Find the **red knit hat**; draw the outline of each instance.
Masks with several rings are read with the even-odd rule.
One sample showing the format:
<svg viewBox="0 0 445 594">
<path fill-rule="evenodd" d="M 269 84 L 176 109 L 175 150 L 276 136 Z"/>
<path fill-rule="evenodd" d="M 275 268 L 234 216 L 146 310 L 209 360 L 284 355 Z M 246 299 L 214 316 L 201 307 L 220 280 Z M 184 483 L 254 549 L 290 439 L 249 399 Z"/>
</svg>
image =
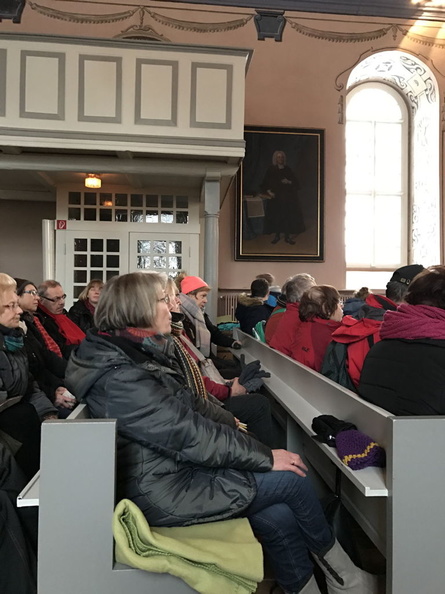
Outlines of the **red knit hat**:
<svg viewBox="0 0 445 594">
<path fill-rule="evenodd" d="M 210 290 L 210 288 L 200 277 L 194 276 L 186 276 L 181 282 L 181 292 L 185 294 L 189 294 L 189 293 L 199 289 L 206 290 Z"/>
</svg>

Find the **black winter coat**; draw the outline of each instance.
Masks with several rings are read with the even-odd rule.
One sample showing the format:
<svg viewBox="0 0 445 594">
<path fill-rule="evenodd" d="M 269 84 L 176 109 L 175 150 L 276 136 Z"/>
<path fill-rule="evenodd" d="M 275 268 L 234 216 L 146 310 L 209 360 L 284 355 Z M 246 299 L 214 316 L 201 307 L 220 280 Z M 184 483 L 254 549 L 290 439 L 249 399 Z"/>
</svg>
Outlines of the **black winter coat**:
<svg viewBox="0 0 445 594">
<path fill-rule="evenodd" d="M 89 406 L 92 416 L 98 418 L 116 418 L 118 437 L 117 469 L 119 497 L 127 497 L 139 506 L 151 524 L 161 526 L 178 526 L 227 519 L 239 515 L 249 506 L 256 493 L 256 482 L 249 471 L 267 471 L 272 469 L 272 454 L 269 448 L 234 429 L 234 418 L 225 410 L 193 394 L 186 386 L 178 365 L 173 356 L 173 344 L 169 343 L 168 356 L 148 347 L 144 353 L 129 340 L 99 336 L 91 329 L 69 360 L 66 376 L 67 388 Z"/>
<path fill-rule="evenodd" d="M 85 334 L 89 328 L 94 328 L 94 316 L 86 306 L 84 300 L 78 300 L 70 309 L 67 315 Z"/>
<path fill-rule="evenodd" d="M 204 312 L 204 318 L 206 326 L 209 331 L 211 335 L 211 341 L 212 343 L 222 347 L 230 348 L 234 342 L 233 338 L 225 334 L 216 326 L 211 322 L 209 316 Z M 196 333 L 194 324 L 185 316 L 183 323 L 184 330 L 189 339 L 196 345 Z"/>
<path fill-rule="evenodd" d="M 18 398 L 33 405 L 37 412 L 40 418 L 51 413 L 56 414 L 57 410 L 53 406 L 51 402 L 42 391 L 29 373 L 28 360 L 24 349 L 17 350 L 13 352 L 7 351 L 4 344 L 3 334 L 0 331 L 0 404 L 11 398 Z"/>
<path fill-rule="evenodd" d="M 396 415 L 445 415 L 445 340 L 429 339 L 417 339 L 413 340 L 399 339 L 384 339 L 373 346 L 366 357 L 360 378 L 359 393 L 364 399 L 383 408 Z"/>
<path fill-rule="evenodd" d="M 265 304 L 261 298 L 249 296 L 245 294 L 240 294 L 237 307 L 235 313 L 235 318 L 239 321 L 241 330 L 248 334 L 253 335 L 252 330 L 259 321 L 267 321 L 271 314 L 274 308 L 272 306 Z"/>
<path fill-rule="evenodd" d="M 44 340 L 32 319 L 33 315 L 24 313 L 21 318 L 26 323 L 27 331 L 24 338 L 25 349 L 28 359 L 29 367 L 29 371 L 50 400 L 54 403 L 55 395 L 55 390 L 59 387 L 64 385 L 64 378 L 67 362 L 66 360 L 60 357 L 46 347 Z"/>
</svg>

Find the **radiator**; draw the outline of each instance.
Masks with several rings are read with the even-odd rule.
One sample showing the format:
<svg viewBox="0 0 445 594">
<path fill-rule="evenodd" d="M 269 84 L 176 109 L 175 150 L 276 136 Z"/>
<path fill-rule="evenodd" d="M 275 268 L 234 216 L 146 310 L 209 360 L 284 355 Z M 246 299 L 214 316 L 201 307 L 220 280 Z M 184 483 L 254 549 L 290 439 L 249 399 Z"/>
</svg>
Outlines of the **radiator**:
<svg viewBox="0 0 445 594">
<path fill-rule="evenodd" d="M 218 304 L 218 316 L 230 316 L 232 320 L 235 320 L 234 314 L 236 307 L 238 299 L 238 293 L 227 293 L 225 294 L 220 294 Z"/>
</svg>

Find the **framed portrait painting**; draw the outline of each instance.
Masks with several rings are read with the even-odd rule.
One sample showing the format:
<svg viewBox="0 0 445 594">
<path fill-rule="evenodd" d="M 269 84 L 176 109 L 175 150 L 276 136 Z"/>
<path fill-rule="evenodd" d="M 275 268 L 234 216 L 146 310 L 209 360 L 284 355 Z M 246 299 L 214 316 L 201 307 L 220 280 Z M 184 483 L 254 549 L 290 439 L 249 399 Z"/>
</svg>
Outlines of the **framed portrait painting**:
<svg viewBox="0 0 445 594">
<path fill-rule="evenodd" d="M 324 205 L 324 130 L 253 127 L 245 127 L 246 153 L 237 178 L 237 220 L 235 260 L 258 261 L 324 261 L 323 219 Z"/>
</svg>

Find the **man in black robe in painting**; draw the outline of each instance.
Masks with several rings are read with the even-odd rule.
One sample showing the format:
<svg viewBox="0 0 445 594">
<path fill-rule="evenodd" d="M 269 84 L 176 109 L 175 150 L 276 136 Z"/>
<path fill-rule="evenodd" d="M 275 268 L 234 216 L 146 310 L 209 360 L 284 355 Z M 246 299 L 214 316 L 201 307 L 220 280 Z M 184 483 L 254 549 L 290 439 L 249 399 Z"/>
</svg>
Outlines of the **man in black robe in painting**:
<svg viewBox="0 0 445 594">
<path fill-rule="evenodd" d="M 286 165 L 286 154 L 280 150 L 273 152 L 272 164 L 268 169 L 261 185 L 261 191 L 263 195 L 269 197 L 266 207 L 265 234 L 276 233 L 271 243 L 276 244 L 284 233 L 284 241 L 292 245 L 296 243 L 291 236 L 300 234 L 305 230 L 305 226 L 301 207 L 298 195 L 299 184 L 296 176 L 290 167 Z"/>
</svg>

